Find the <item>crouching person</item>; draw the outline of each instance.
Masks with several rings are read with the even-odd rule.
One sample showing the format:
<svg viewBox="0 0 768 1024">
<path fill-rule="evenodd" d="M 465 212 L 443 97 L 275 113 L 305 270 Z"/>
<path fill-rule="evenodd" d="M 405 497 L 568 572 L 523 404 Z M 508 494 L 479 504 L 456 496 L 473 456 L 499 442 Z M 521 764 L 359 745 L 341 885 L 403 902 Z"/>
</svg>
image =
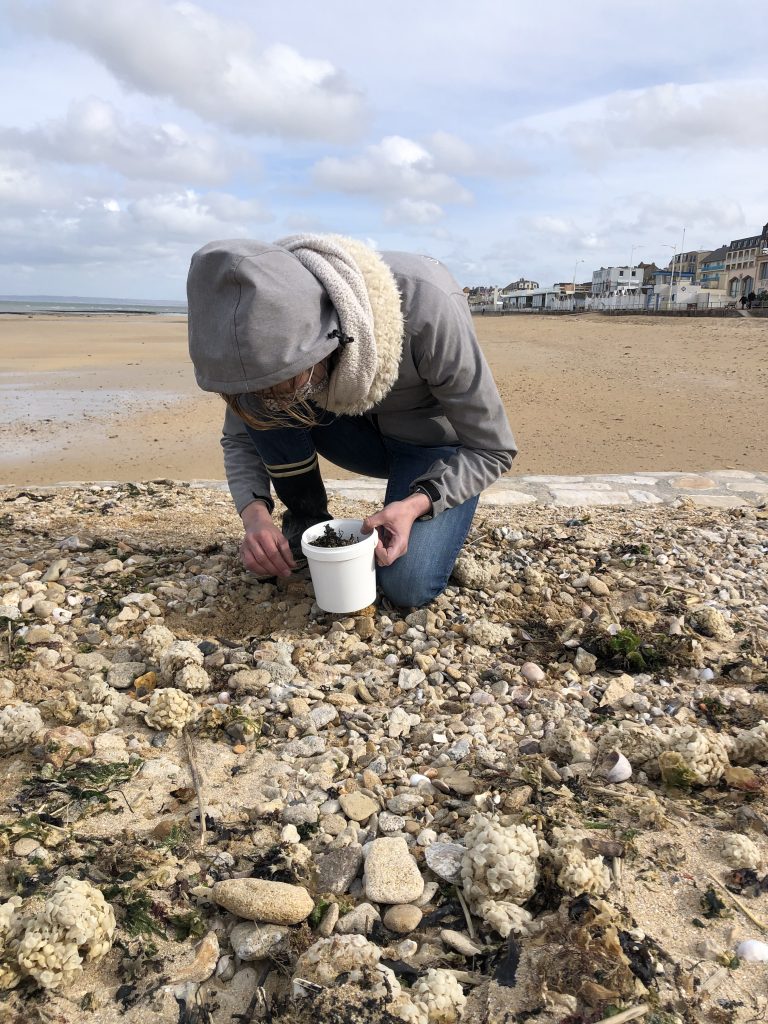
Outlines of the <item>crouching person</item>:
<svg viewBox="0 0 768 1024">
<path fill-rule="evenodd" d="M 394 605 L 422 607 L 443 591 L 470 527 L 480 493 L 510 467 L 517 449 L 498 391 L 478 344 L 465 296 L 443 265 L 431 258 L 399 252 L 376 252 L 359 242 L 338 236 L 299 235 L 272 244 L 246 240 L 211 242 L 193 255 L 188 279 L 189 347 L 199 387 L 222 396 L 227 405 L 221 442 L 228 485 L 246 532 L 240 549 L 244 565 L 255 574 L 289 576 L 302 558 L 300 540 L 305 528 L 331 518 L 317 455 L 346 470 L 387 480 L 384 508 L 365 519 L 363 531 L 378 530 L 376 553 L 378 587 Z M 286 507 L 280 528 L 274 523 L 272 490 Z"/>
</svg>

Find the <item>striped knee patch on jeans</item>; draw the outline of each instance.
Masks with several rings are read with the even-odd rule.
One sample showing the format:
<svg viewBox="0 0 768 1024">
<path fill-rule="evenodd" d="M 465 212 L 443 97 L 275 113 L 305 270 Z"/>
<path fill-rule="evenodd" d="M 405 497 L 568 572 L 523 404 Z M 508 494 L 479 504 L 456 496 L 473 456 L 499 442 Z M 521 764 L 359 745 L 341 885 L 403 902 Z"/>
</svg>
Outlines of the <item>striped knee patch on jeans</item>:
<svg viewBox="0 0 768 1024">
<path fill-rule="evenodd" d="M 299 462 L 284 464 L 277 464 L 271 465 L 265 463 L 265 467 L 271 479 L 277 479 L 298 476 L 313 471 L 318 465 L 318 457 L 316 451 L 308 458 Z"/>
</svg>

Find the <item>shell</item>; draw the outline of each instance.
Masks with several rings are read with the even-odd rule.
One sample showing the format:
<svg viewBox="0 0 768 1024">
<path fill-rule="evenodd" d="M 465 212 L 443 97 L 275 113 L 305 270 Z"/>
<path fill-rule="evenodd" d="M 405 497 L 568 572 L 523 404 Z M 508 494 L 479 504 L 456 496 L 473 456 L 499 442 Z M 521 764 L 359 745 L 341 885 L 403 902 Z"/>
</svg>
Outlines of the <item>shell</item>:
<svg viewBox="0 0 768 1024">
<path fill-rule="evenodd" d="M 182 967 L 170 983 L 172 985 L 191 982 L 197 984 L 204 982 L 211 976 L 216 968 L 220 952 L 218 939 L 214 931 L 209 931 L 200 944 L 192 962 Z"/>
<path fill-rule="evenodd" d="M 620 751 L 614 750 L 605 758 L 601 766 L 606 781 L 610 783 L 620 783 L 628 780 L 632 774 L 632 767 L 629 761 Z"/>
<path fill-rule="evenodd" d="M 748 962 L 768 962 L 768 943 L 758 940 L 751 939 L 741 942 L 736 948 L 736 953 L 739 958 Z"/>
</svg>

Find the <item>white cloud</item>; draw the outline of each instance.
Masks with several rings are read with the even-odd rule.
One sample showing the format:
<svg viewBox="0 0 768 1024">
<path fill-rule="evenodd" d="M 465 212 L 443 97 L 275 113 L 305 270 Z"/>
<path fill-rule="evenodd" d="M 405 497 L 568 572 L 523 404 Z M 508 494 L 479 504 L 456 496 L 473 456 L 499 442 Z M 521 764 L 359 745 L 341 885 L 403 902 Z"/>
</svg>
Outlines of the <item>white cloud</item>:
<svg viewBox="0 0 768 1024">
<path fill-rule="evenodd" d="M 389 224 L 403 224 L 426 225 L 434 224 L 445 216 L 445 212 L 438 204 L 425 200 L 419 200 L 404 198 L 387 209 L 384 216 L 385 222 Z"/>
<path fill-rule="evenodd" d="M 126 121 L 110 103 L 92 97 L 72 103 L 65 117 L 25 130 L 16 128 L 0 130 L 0 144 L 31 153 L 40 158 L 58 162 L 104 165 L 130 178 L 173 181 L 184 180 L 190 183 L 221 184 L 229 178 L 233 168 L 246 162 L 243 154 L 222 146 L 211 136 L 191 135 L 175 123 L 167 122 L 150 125 Z"/>
<path fill-rule="evenodd" d="M 679 150 L 706 151 L 719 146 L 727 146 L 747 150 L 758 150 L 768 146 L 768 122 L 762 113 L 768 106 L 768 79 L 752 78 L 691 83 L 687 84 L 665 83 L 642 89 L 620 90 L 570 106 L 563 107 L 506 124 L 504 137 L 526 139 L 532 144 L 563 141 L 587 159 L 604 159 L 621 152 Z"/>
<path fill-rule="evenodd" d="M 420 144 L 408 138 L 394 135 L 383 138 L 379 143 L 369 146 L 360 154 L 351 158 L 327 157 L 318 162 L 313 169 L 313 181 L 322 187 L 344 192 L 386 199 L 427 201 L 433 204 L 444 203 L 463 203 L 471 201 L 472 194 L 453 177 L 437 169 L 432 154 Z"/>
<path fill-rule="evenodd" d="M 51 266 L 81 263 L 85 267 L 112 265 L 117 267 L 154 260 L 169 260 L 174 266 L 184 265 L 193 250 L 213 238 L 254 236 L 260 225 L 272 218 L 260 204 L 223 193 L 200 194 L 191 189 L 179 192 L 153 193 L 138 198 L 86 195 L 76 201 L 46 207 L 40 206 L 34 211 L 4 209 L 0 222 L 0 230 L 5 242 L 0 252 L 0 263 L 11 265 L 23 263 Z"/>
<path fill-rule="evenodd" d="M 245 134 L 264 133 L 288 137 L 344 141 L 357 136 L 365 120 L 365 106 L 362 96 L 330 61 L 306 58 L 289 46 L 274 44 L 260 49 L 252 31 L 246 25 L 215 15 L 189 2 L 165 3 L 160 0 L 133 0 L 129 3 L 106 3 L 101 0 L 49 0 L 33 8 L 16 0 L 16 16 L 31 29 L 68 42 L 97 58 L 123 83 L 148 95 L 167 97 L 209 121 Z"/>
</svg>

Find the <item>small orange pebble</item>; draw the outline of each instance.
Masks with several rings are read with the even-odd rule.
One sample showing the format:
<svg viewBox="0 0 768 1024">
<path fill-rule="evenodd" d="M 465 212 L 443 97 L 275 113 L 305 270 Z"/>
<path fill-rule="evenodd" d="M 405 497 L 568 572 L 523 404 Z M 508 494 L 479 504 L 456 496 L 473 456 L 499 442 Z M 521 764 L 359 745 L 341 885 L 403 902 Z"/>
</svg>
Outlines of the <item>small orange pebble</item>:
<svg viewBox="0 0 768 1024">
<path fill-rule="evenodd" d="M 138 700 L 150 694 L 157 687 L 157 675 L 153 670 L 140 676 L 134 680 L 135 692 Z"/>
<path fill-rule="evenodd" d="M 238 744 L 232 747 L 234 753 L 239 754 L 243 754 L 246 750 L 246 746 L 242 744 Z"/>
</svg>

